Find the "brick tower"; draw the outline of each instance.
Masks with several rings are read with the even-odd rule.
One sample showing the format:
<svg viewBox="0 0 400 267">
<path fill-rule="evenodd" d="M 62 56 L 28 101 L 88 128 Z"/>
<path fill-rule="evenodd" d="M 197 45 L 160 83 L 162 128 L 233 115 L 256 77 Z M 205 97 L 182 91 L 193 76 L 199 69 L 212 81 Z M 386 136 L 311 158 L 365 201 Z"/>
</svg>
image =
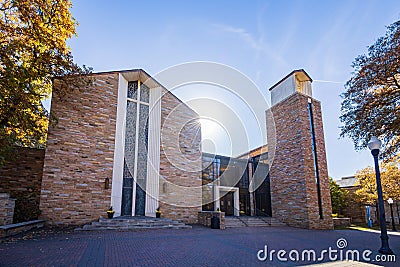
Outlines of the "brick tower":
<svg viewBox="0 0 400 267">
<path fill-rule="evenodd" d="M 312 229 L 333 229 L 331 205 L 322 118 L 320 102 L 312 98 L 311 84 L 313 79 L 303 70 L 295 70 L 269 89 L 271 93 L 271 108 L 267 110 L 267 128 L 269 159 L 271 166 L 270 172 L 272 211 L 272 216 L 291 226 Z"/>
</svg>

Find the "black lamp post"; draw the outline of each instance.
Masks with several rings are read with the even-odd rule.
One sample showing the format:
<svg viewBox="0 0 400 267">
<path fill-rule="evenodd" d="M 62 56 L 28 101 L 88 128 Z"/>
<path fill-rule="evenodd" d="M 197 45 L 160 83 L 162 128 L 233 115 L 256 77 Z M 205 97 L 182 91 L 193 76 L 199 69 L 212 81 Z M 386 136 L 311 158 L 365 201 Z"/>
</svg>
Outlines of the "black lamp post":
<svg viewBox="0 0 400 267">
<path fill-rule="evenodd" d="M 380 239 L 381 237 L 381 248 L 379 249 L 379 253 L 386 254 L 393 254 L 393 252 L 389 247 L 386 223 L 384 207 L 384 202 L 382 193 L 382 189 L 380 175 L 378 159 L 379 151 L 381 145 L 381 141 L 376 137 L 372 137 L 368 144 L 368 148 L 370 149 L 372 154 L 374 158 L 376 177 L 376 181 L 378 198 L 378 204 L 380 224 L 381 234 Z"/>
<path fill-rule="evenodd" d="M 392 200 L 394 199 L 390 198 L 387 200 L 390 207 L 391 217 L 392 227 L 392 231 L 397 231 L 395 225 L 394 217 L 393 214 L 393 210 L 392 206 L 394 201 Z"/>
</svg>

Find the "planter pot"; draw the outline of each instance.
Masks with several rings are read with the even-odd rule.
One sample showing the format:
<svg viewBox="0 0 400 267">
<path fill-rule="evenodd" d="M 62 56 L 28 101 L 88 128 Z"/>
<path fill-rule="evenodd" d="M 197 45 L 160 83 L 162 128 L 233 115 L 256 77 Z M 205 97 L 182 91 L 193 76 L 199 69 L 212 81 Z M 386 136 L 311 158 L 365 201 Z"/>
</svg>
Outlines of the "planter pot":
<svg viewBox="0 0 400 267">
<path fill-rule="evenodd" d="M 108 218 L 111 219 L 113 218 L 114 214 L 115 213 L 111 213 L 107 212 Z"/>
<path fill-rule="evenodd" d="M 160 218 L 161 217 L 161 213 L 156 213 L 156 218 Z"/>
</svg>

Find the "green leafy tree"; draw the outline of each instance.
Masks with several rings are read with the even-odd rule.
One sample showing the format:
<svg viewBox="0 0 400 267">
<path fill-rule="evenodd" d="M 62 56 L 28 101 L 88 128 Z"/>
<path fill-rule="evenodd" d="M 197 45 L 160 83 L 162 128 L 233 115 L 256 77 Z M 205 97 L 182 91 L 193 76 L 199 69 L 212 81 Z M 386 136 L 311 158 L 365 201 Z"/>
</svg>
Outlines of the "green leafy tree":
<svg viewBox="0 0 400 267">
<path fill-rule="evenodd" d="M 52 90 L 52 82 L 55 77 L 59 82 L 58 86 L 54 89 L 57 94 L 61 96 L 72 90 L 92 82 L 85 76 L 91 72 L 90 68 L 80 67 L 74 63 L 72 55 L 66 41 L 76 34 L 75 29 L 77 23 L 70 14 L 71 2 L 66 0 L 0 0 L 0 134 L 0 167 L 12 153 L 15 145 L 35 147 L 44 145 L 49 121 L 49 114 L 42 105 L 42 101 L 50 97 Z"/>
<path fill-rule="evenodd" d="M 347 206 L 347 198 L 348 192 L 339 187 L 339 185 L 330 177 L 329 176 L 330 185 L 330 189 L 332 208 L 332 212 L 334 213 L 341 214 L 342 210 Z"/>
<path fill-rule="evenodd" d="M 384 142 L 384 146 L 381 156 L 387 159 L 396 154 L 400 149 L 400 20 L 388 26 L 386 34 L 378 39 L 375 43 L 368 48 L 368 53 L 358 56 L 352 64 L 354 71 L 352 77 L 345 85 L 346 91 L 341 95 L 343 99 L 341 106 L 341 110 L 342 114 L 340 118 L 343 125 L 341 128 L 341 137 L 347 136 L 352 139 L 356 149 L 360 149 L 365 147 L 372 136 L 380 137 Z"/>
</svg>

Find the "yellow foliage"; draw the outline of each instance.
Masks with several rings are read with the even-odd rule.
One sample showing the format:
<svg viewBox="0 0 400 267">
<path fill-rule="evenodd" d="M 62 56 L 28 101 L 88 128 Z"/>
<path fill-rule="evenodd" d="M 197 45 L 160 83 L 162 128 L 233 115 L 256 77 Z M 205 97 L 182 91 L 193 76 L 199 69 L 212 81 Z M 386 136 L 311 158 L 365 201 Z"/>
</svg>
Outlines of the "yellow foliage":
<svg viewBox="0 0 400 267">
<path fill-rule="evenodd" d="M 398 157 L 388 162 L 380 164 L 381 181 L 383 194 L 383 197 L 386 201 L 389 197 L 395 200 L 400 200 L 400 174 L 399 163 Z M 361 187 L 355 192 L 361 201 L 363 203 L 371 205 L 375 204 L 377 200 L 376 185 L 376 181 L 375 170 L 371 167 L 367 167 L 356 173 L 357 182 L 356 185 Z"/>
<path fill-rule="evenodd" d="M 74 88 L 80 88 L 86 83 L 83 77 L 92 71 L 85 67 L 81 68 L 74 63 L 70 48 L 65 41 L 77 34 L 75 28 L 77 23 L 70 13 L 71 2 L 67 0 L 0 0 L 0 103 L 0 165 L 5 160 L 4 152 L 16 144 L 27 146 L 36 146 L 45 143 L 47 129 L 49 122 L 49 114 L 43 107 L 41 101 L 50 97 L 53 88 L 52 83 L 54 78 L 60 79 L 60 86 L 54 89 L 59 95 L 63 95 Z"/>
</svg>

